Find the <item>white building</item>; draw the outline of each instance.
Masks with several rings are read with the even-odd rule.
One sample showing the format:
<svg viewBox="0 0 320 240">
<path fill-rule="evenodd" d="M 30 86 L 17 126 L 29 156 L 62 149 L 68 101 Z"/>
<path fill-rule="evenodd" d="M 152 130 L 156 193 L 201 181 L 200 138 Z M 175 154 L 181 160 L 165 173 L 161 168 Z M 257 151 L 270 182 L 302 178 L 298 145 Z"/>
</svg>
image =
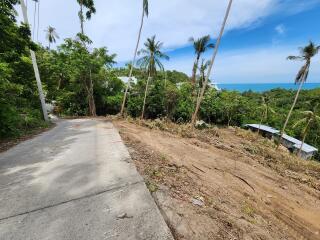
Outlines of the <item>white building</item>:
<svg viewBox="0 0 320 240">
<path fill-rule="evenodd" d="M 275 139 L 279 140 L 280 136 L 280 131 L 271 127 L 265 125 L 253 124 L 247 124 L 246 123 L 245 128 L 251 129 L 253 131 L 258 131 L 259 129 L 260 134 L 271 139 L 275 138 Z M 282 140 L 281 139 L 281 144 L 287 148 L 290 152 L 294 153 L 298 153 L 302 144 L 303 143 L 299 140 L 294 138 L 288 135 L 284 134 Z M 318 151 L 318 149 L 305 143 L 304 143 L 301 150 L 301 155 L 299 156 L 303 159 L 311 159 Z"/>
</svg>

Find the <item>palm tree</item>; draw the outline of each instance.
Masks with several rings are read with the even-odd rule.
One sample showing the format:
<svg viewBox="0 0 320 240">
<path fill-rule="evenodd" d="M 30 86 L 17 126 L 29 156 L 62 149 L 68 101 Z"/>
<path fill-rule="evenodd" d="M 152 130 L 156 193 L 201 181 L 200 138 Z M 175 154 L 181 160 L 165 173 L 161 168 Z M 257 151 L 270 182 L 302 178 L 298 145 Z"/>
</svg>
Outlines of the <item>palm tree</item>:
<svg viewBox="0 0 320 240">
<path fill-rule="evenodd" d="M 316 46 L 313 42 L 309 41 L 311 42 L 306 46 L 302 48 L 300 48 L 300 55 L 298 56 L 290 56 L 286 59 L 291 60 L 298 60 L 305 61 L 304 65 L 301 67 L 295 79 L 295 84 L 299 84 L 299 87 L 295 96 L 295 98 L 287 117 L 281 132 L 279 141 L 278 142 L 278 147 L 280 144 L 291 116 L 293 110 L 296 104 L 301 90 L 304 82 L 306 82 L 309 73 L 309 69 L 311 64 L 311 59 L 319 52 L 320 48 L 320 46 Z"/>
<path fill-rule="evenodd" d="M 200 94 L 200 88 L 201 90 L 205 81 L 205 73 L 210 64 L 210 61 L 205 61 L 205 59 L 202 59 L 202 61 L 200 65 L 199 70 L 200 74 L 199 79 L 197 86 L 197 99 L 199 98 Z"/>
<path fill-rule="evenodd" d="M 149 15 L 149 7 L 148 0 L 143 0 L 142 13 L 141 21 L 139 30 L 138 37 L 134 53 L 134 55 L 130 71 L 129 76 L 129 80 L 126 87 L 124 94 L 123 100 L 121 108 L 120 115 L 123 116 L 123 114 L 125 106 L 128 90 L 130 86 L 130 82 L 132 77 L 133 69 L 135 65 L 136 59 L 137 54 L 141 37 L 142 30 L 144 22 L 144 17 Z"/>
<path fill-rule="evenodd" d="M 137 55 L 145 55 L 137 61 L 137 63 L 140 67 L 146 71 L 148 75 L 145 92 L 142 111 L 141 117 L 143 120 L 144 116 L 146 99 L 148 90 L 149 84 L 150 79 L 155 76 L 157 71 L 157 67 L 162 71 L 164 71 L 164 67 L 162 63 L 161 64 L 161 59 L 164 59 L 169 60 L 169 57 L 161 51 L 163 44 L 163 43 L 155 40 L 156 36 L 152 36 L 152 37 L 147 39 L 147 40 L 144 44 L 145 48 L 140 50 Z"/>
<path fill-rule="evenodd" d="M 201 65 L 200 65 L 199 69 L 200 75 L 199 84 L 199 88 L 201 89 L 205 80 L 205 73 L 209 66 L 210 66 L 210 61 L 208 60 L 209 61 L 205 61 L 205 59 L 202 59 Z"/>
<path fill-rule="evenodd" d="M 221 40 L 225 27 L 231 8 L 233 0 L 230 0 L 226 12 L 222 25 L 219 36 L 218 37 L 214 52 L 211 60 L 210 63 L 207 75 L 205 79 L 205 81 L 201 90 L 201 92 L 199 97 L 197 100 L 196 107 L 192 117 L 192 121 L 191 122 L 194 127 L 197 118 L 198 112 L 200 108 L 201 103 L 203 98 L 206 87 L 208 83 L 212 68 L 213 68 L 214 63 L 216 56 L 218 52 L 219 47 Z"/>
<path fill-rule="evenodd" d="M 313 111 L 306 111 L 302 112 L 304 118 L 301 119 L 295 123 L 293 127 L 296 128 L 296 127 L 301 125 L 305 125 L 305 126 L 302 132 L 302 136 L 303 138 L 302 143 L 299 150 L 297 154 L 299 157 L 301 154 L 302 148 L 305 142 L 306 137 L 311 126 L 315 124 L 319 124 L 320 122 L 320 115 L 319 117 L 316 113 L 316 111 L 318 104 L 314 107 Z"/>
<path fill-rule="evenodd" d="M 192 36 L 189 40 L 189 41 L 193 43 L 194 50 L 196 55 L 196 58 L 193 66 L 192 75 L 191 81 L 193 85 L 194 86 L 196 82 L 196 76 L 197 70 L 199 66 L 199 62 L 200 58 L 203 53 L 210 48 L 214 48 L 216 46 L 212 43 L 208 43 L 210 42 L 210 35 L 207 35 L 195 40 Z"/>
<path fill-rule="evenodd" d="M 263 123 L 263 121 L 267 119 L 269 114 L 269 113 L 273 113 L 274 115 L 275 111 L 271 108 L 270 103 L 270 99 L 267 97 L 262 97 L 262 103 L 260 107 L 259 108 L 262 112 L 261 119 L 259 124 L 258 135 L 259 135 L 262 123 Z"/>
<path fill-rule="evenodd" d="M 59 39 L 59 35 L 57 33 L 55 28 L 51 26 L 48 26 L 47 30 L 45 30 L 47 34 L 46 33 L 46 38 L 48 41 L 48 48 L 50 51 L 50 47 L 51 43 L 55 43 L 57 38 L 58 39 Z"/>
<path fill-rule="evenodd" d="M 84 23 L 85 19 L 90 20 L 92 16 L 92 14 L 95 14 L 96 12 L 95 6 L 94 5 L 94 1 L 92 0 L 77 0 L 80 6 L 80 11 L 79 9 L 78 15 L 80 20 L 81 28 L 81 34 L 84 35 Z M 88 9 L 87 10 L 84 17 L 84 8 Z"/>
</svg>

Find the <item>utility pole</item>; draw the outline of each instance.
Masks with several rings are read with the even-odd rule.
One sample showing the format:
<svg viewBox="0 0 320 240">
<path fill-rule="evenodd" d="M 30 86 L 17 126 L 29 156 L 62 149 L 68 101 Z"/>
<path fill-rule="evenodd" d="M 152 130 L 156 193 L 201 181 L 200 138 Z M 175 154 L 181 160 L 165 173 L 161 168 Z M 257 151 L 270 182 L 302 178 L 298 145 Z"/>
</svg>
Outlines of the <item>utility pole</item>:
<svg viewBox="0 0 320 240">
<path fill-rule="evenodd" d="M 30 51 L 33 67 L 37 84 L 39 95 L 40 100 L 42 108 L 44 120 L 47 121 L 49 121 L 46 107 L 45 100 L 43 92 L 42 87 L 40 76 L 36 59 L 36 56 L 34 51 L 30 49 Z M 20 0 L 24 21 L 25 24 L 29 25 L 27 14 L 27 9 L 24 0 Z"/>
</svg>

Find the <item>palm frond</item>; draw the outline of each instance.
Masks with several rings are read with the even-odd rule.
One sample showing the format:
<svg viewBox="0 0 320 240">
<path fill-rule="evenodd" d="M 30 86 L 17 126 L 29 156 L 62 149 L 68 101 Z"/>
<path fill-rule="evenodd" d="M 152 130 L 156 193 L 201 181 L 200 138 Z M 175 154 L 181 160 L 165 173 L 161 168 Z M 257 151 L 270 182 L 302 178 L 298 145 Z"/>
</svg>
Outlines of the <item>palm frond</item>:
<svg viewBox="0 0 320 240">
<path fill-rule="evenodd" d="M 308 71 L 307 65 L 303 65 L 296 76 L 295 80 L 295 84 L 303 82 L 305 82 Z"/>
<path fill-rule="evenodd" d="M 303 60 L 303 57 L 299 56 L 288 56 L 287 59 L 290 60 Z"/>
<path fill-rule="evenodd" d="M 148 0 L 143 0 L 143 9 L 144 13 L 148 18 L 149 12 L 149 7 Z"/>
</svg>

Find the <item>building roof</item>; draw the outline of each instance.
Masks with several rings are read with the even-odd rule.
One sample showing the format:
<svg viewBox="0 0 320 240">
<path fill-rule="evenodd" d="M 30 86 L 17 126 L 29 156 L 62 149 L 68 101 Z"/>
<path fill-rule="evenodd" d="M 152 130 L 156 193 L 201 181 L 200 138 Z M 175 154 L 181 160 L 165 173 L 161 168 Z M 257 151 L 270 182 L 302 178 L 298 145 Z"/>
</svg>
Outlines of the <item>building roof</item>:
<svg viewBox="0 0 320 240">
<path fill-rule="evenodd" d="M 125 76 L 121 76 L 117 78 L 119 79 L 125 83 L 128 83 L 129 79 L 129 77 Z M 131 82 L 137 83 L 137 79 L 135 77 L 131 77 Z"/>
<path fill-rule="evenodd" d="M 284 134 L 282 138 L 292 143 L 294 148 L 299 149 L 300 149 L 302 143 L 301 141 L 286 134 Z M 261 125 L 260 128 L 260 130 L 266 132 L 277 135 L 279 138 L 280 134 L 280 131 L 271 127 L 265 125 Z M 310 153 L 317 152 L 318 150 L 318 149 L 312 146 L 305 143 L 304 143 L 302 147 L 302 151 L 306 153 Z M 243 126 L 256 129 L 259 129 L 259 124 L 247 124 Z"/>
<path fill-rule="evenodd" d="M 279 133 L 280 131 L 268 126 L 264 125 L 260 125 L 260 130 L 274 134 Z M 259 129 L 259 124 L 247 124 L 244 126 L 252 128 Z"/>
<path fill-rule="evenodd" d="M 292 137 L 288 135 L 284 134 L 283 136 L 283 140 L 284 139 L 292 143 L 294 143 L 293 147 L 297 149 L 300 149 L 302 142 L 299 140 Z M 318 149 L 312 146 L 305 143 L 304 143 L 302 147 L 302 151 L 307 153 L 316 152 L 318 151 Z"/>
</svg>

